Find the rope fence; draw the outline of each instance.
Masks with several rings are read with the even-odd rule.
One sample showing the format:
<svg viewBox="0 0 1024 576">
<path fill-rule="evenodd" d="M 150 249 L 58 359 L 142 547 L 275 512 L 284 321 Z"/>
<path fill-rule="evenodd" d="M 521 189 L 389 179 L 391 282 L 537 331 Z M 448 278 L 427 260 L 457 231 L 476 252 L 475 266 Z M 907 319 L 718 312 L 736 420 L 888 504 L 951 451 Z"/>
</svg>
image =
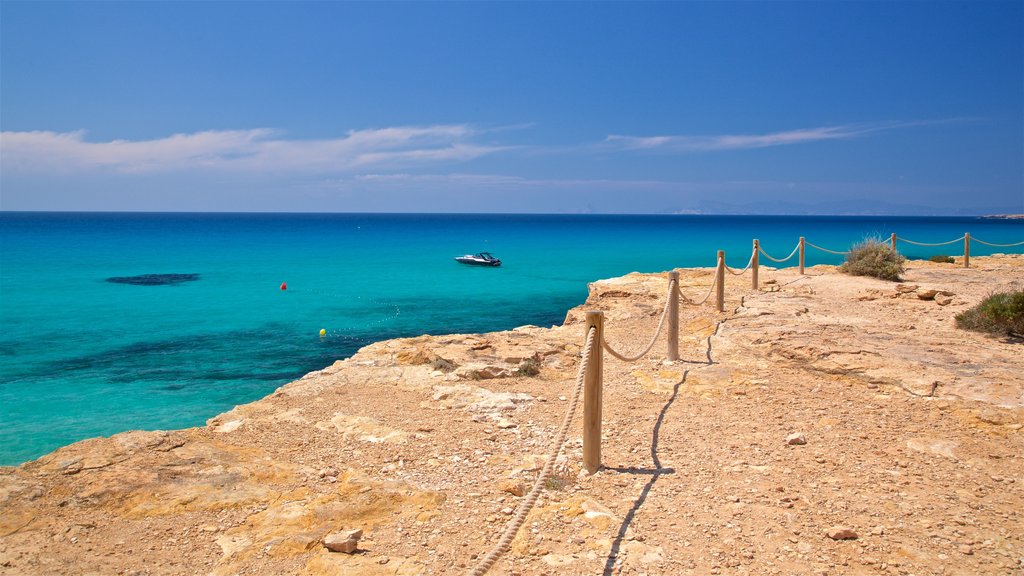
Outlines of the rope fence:
<svg viewBox="0 0 1024 576">
<path fill-rule="evenodd" d="M 971 239 L 981 244 L 993 247 L 1009 247 L 1024 246 L 1024 241 L 1008 244 L 1002 244 L 992 243 L 986 242 L 976 238 Z"/>
<path fill-rule="evenodd" d="M 966 238 L 966 233 L 965 235 L 953 240 L 945 242 L 937 243 L 927 243 L 914 241 L 904 238 L 896 236 L 897 241 L 902 241 L 906 243 L 919 246 L 930 247 L 935 247 L 948 245 L 956 243 L 961 241 Z M 978 241 L 977 239 L 974 240 Z"/>
<path fill-rule="evenodd" d="M 824 248 L 808 242 L 806 242 L 806 245 L 821 251 L 837 255 L 848 255 L 851 251 L 836 251 Z"/>
<path fill-rule="evenodd" d="M 707 302 L 710 298 L 716 287 L 717 282 L 713 281 L 707 292 L 703 298 L 699 301 L 693 301 L 691 300 L 681 293 L 679 294 L 680 300 L 683 303 L 691 305 L 698 306 L 702 305 Z"/>
<path fill-rule="evenodd" d="M 631 356 L 627 356 L 614 350 L 607 340 L 602 340 L 601 345 L 609 354 L 618 359 L 627 362 L 632 362 L 640 359 L 646 355 L 653 347 L 661 333 L 664 325 L 665 320 L 669 313 L 671 301 L 678 287 L 678 282 L 676 278 L 671 278 L 669 284 L 669 290 L 658 325 L 651 340 L 641 353 Z"/>
<path fill-rule="evenodd" d="M 777 263 L 783 263 L 793 258 L 797 253 L 800 249 L 801 246 L 799 242 L 794 248 L 792 252 L 786 257 L 782 259 L 778 259 L 773 257 L 759 247 L 760 254 L 761 254 L 768 258 L 768 259 Z"/>
<path fill-rule="evenodd" d="M 851 251 L 836 251 L 813 244 L 800 237 L 798 244 L 786 258 L 778 259 L 771 256 L 761 246 L 759 240 L 754 239 L 750 259 L 743 269 L 737 270 L 726 265 L 725 251 L 717 250 L 717 263 L 713 280 L 704 297 L 699 301 L 691 300 L 680 291 L 678 271 L 668 272 L 668 291 L 657 326 L 651 339 L 641 352 L 630 355 L 615 350 L 605 337 L 603 311 L 590 311 L 586 313 L 586 335 L 572 397 L 560 427 L 550 446 L 550 454 L 528 493 L 524 496 L 496 544 L 468 574 L 472 576 L 482 576 L 490 570 L 501 556 L 509 550 L 514 539 L 545 487 L 564 448 L 569 429 L 583 395 L 583 469 L 592 474 L 601 469 L 601 439 L 603 392 L 603 351 L 622 362 L 635 362 L 650 354 L 667 325 L 667 359 L 679 360 L 679 304 L 702 306 L 716 293 L 716 310 L 724 312 L 725 272 L 739 277 L 750 270 L 753 290 L 758 290 L 759 258 L 760 254 L 777 263 L 787 262 L 797 255 L 800 276 L 804 274 L 806 247 L 836 255 L 848 255 Z M 893 233 L 889 239 L 891 249 L 896 250 L 899 241 L 918 246 L 944 246 L 964 241 L 964 267 L 969 267 L 971 240 L 993 247 L 1009 247 L 1024 246 L 1024 241 L 1010 244 L 995 244 L 972 238 L 969 233 L 948 242 L 934 243 L 919 242 L 900 237 Z"/>
<path fill-rule="evenodd" d="M 748 271 L 751 267 L 755 259 L 756 251 L 751 254 L 751 256 L 746 265 L 742 270 L 738 271 L 726 265 L 727 271 L 732 274 L 737 276 L 742 275 Z"/>
<path fill-rule="evenodd" d="M 483 557 L 470 573 L 473 576 L 483 576 L 509 548 L 514 538 L 524 523 L 529 513 L 535 505 L 554 468 L 554 464 L 564 448 L 565 441 L 579 402 L 579 398 L 584 386 L 597 334 L 599 329 L 592 326 L 588 330 L 581 363 L 578 371 L 574 393 L 558 433 L 551 445 L 551 454 L 534 483 L 530 491 L 519 504 L 513 517 L 507 525 L 501 536 L 490 552 Z"/>
</svg>

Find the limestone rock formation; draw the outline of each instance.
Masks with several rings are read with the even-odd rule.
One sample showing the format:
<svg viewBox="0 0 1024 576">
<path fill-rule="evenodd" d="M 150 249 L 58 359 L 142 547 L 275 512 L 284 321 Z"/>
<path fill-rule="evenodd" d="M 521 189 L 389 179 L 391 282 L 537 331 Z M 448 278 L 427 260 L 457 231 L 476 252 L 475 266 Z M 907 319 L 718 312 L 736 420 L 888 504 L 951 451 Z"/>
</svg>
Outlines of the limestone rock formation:
<svg viewBox="0 0 1024 576">
<path fill-rule="evenodd" d="M 818 266 L 806 270 L 761 268 L 761 289 L 753 290 L 747 277 L 727 277 L 725 313 L 710 304 L 680 307 L 679 360 L 667 360 L 664 334 L 647 357 L 628 365 L 604 355 L 603 469 L 594 475 L 580 474 L 582 446 L 578 416 L 540 499 L 493 574 L 722 574 L 909 573 L 1012 574 L 1024 570 L 1024 358 L 1019 341 L 959 331 L 952 317 L 992 291 L 1006 289 L 1024 275 L 1024 256 L 974 257 L 971 269 L 910 261 L 903 287 Z M 628 355 L 647 344 L 666 300 L 666 274 L 634 274 L 593 283 L 587 303 L 566 313 L 566 325 L 475 335 L 424 336 L 373 343 L 353 355 L 286 385 L 267 397 L 212 418 L 205 427 L 175 431 L 127 433 L 80 442 L 18 467 L 0 469 L 0 574 L 316 574 L 389 575 L 463 573 L 487 553 L 551 454 L 550 442 L 573 398 L 587 310 L 605 310 L 606 341 Z M 680 270 L 680 292 L 693 302 L 707 295 L 713 269 Z M 540 366 L 536 377 L 518 377 L 513 372 L 528 357 Z M 433 367 L 437 357 L 460 366 L 452 372 Z M 803 433 L 805 445 L 783 442 L 793 432 Z"/>
</svg>

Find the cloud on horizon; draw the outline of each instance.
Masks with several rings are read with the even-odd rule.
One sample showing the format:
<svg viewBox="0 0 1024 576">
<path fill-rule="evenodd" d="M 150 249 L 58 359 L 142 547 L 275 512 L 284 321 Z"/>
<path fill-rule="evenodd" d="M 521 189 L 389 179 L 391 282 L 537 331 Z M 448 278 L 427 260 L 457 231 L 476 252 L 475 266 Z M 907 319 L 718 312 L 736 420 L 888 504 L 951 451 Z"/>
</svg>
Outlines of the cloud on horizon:
<svg viewBox="0 0 1024 576">
<path fill-rule="evenodd" d="M 467 125 L 437 125 L 432 126 L 408 126 L 348 131 L 343 137 L 311 140 L 286 139 L 275 130 L 263 129 L 207 131 L 148 140 L 115 140 L 107 142 L 88 142 L 83 131 L 59 133 L 50 131 L 0 132 L 0 155 L 5 169 L 36 171 L 91 169 L 105 169 L 127 174 L 201 169 L 259 173 L 292 171 L 327 173 L 467 161 L 509 148 L 472 142 L 481 132 Z"/>
<path fill-rule="evenodd" d="M 707 135 L 703 136 L 681 135 L 645 136 L 610 135 L 605 138 L 604 145 L 620 150 L 676 153 L 739 150 L 763 148 L 832 140 L 849 140 L 873 133 L 901 128 L 960 121 L 965 119 L 951 119 L 949 120 L 905 122 L 864 123 L 789 130 L 763 134 Z"/>
<path fill-rule="evenodd" d="M 142 174 L 195 171 L 217 171 L 244 174 L 290 173 L 336 175 L 364 172 L 389 173 L 416 167 L 430 167 L 470 161 L 481 157 L 514 150 L 542 154 L 589 153 L 598 150 L 627 153 L 642 152 L 669 154 L 755 149 L 834 140 L 847 140 L 878 132 L 907 127 L 959 122 L 964 118 L 932 121 L 862 123 L 789 130 L 763 134 L 634 136 L 609 134 L 602 142 L 548 149 L 542 145 L 505 145 L 498 143 L 480 143 L 481 135 L 527 129 L 535 125 L 527 124 L 481 128 L 466 124 L 391 127 L 375 129 L 352 130 L 339 137 L 320 139 L 290 139 L 273 129 L 212 130 L 145 140 L 113 140 L 99 143 L 86 140 L 86 132 L 20 131 L 0 131 L 0 160 L 5 171 L 65 173 L 86 170 L 108 171 L 117 174 Z"/>
</svg>

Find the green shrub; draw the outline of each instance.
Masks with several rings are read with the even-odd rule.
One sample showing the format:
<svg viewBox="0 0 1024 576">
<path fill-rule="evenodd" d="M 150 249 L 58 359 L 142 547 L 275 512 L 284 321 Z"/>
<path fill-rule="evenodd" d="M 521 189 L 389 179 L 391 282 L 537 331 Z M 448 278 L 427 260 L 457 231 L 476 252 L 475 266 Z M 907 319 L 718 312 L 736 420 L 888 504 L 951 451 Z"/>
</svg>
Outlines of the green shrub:
<svg viewBox="0 0 1024 576">
<path fill-rule="evenodd" d="M 841 265 L 840 270 L 845 273 L 858 276 L 869 276 L 892 281 L 901 281 L 901 275 L 905 271 L 904 264 L 907 259 L 891 248 L 890 244 L 884 243 L 877 239 L 867 239 L 853 246 L 847 256 L 846 262 Z"/>
<path fill-rule="evenodd" d="M 431 366 L 434 370 L 438 370 L 446 373 L 451 372 L 457 368 L 457 364 L 450 360 L 445 359 L 438 356 L 431 362 Z"/>
<path fill-rule="evenodd" d="M 955 263 L 955 259 L 951 256 L 945 255 L 934 255 L 929 258 L 930 262 L 941 263 Z"/>
<path fill-rule="evenodd" d="M 957 315 L 956 320 L 957 326 L 963 329 L 988 333 L 1020 336 L 1024 336 L 1024 289 L 1008 292 L 996 293 L 989 296 L 972 308 Z"/>
<path fill-rule="evenodd" d="M 527 358 L 520 363 L 515 372 L 517 376 L 523 376 L 530 377 L 538 375 L 540 371 L 540 367 L 538 361 L 534 358 Z"/>
</svg>

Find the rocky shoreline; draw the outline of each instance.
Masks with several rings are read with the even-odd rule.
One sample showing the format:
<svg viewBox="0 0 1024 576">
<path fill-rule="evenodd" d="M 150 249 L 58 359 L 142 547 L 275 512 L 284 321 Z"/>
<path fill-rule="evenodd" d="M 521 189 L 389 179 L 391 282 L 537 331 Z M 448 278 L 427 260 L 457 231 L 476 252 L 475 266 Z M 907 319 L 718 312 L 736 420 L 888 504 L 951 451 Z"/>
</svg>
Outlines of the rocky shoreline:
<svg viewBox="0 0 1024 576">
<path fill-rule="evenodd" d="M 493 574 L 1009 574 L 1024 568 L 1024 343 L 958 331 L 951 318 L 993 291 L 1018 286 L 1024 277 L 1024 255 L 972 258 L 972 268 L 913 261 L 903 284 L 849 277 L 828 266 L 809 267 L 808 274 L 761 268 L 762 290 L 751 290 L 748 277 L 728 277 L 726 312 L 718 313 L 711 304 L 680 309 L 680 361 L 665 360 L 664 336 L 651 355 L 629 365 L 605 356 L 604 469 L 591 477 L 580 472 L 580 425 L 576 423 L 556 475 Z M 211 419 L 205 427 L 163 432 L 131 432 L 79 442 L 16 468 L 0 468 L 0 574 L 462 574 L 487 552 L 547 456 L 548 444 L 567 407 L 583 342 L 585 309 L 604 310 L 608 342 L 629 353 L 646 343 L 658 322 L 667 288 L 665 274 L 632 274 L 591 284 L 588 303 L 568 312 L 564 325 L 485 334 L 430 336 L 374 343 L 349 358 L 282 387 L 269 396 Z M 704 296 L 713 270 L 681 269 L 682 292 L 693 299 Z"/>
</svg>

